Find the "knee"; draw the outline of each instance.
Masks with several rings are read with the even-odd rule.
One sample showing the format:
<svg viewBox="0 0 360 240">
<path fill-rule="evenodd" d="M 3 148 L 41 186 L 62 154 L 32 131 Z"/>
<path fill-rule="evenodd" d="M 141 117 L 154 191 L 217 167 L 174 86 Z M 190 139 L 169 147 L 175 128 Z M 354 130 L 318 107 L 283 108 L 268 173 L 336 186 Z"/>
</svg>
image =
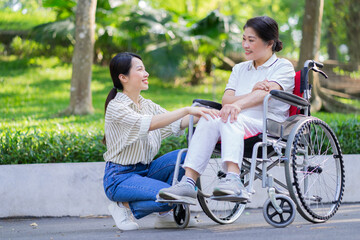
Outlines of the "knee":
<svg viewBox="0 0 360 240">
<path fill-rule="evenodd" d="M 245 129 L 244 128 L 244 123 L 242 118 L 240 117 L 242 116 L 238 116 L 237 120 L 236 121 L 232 123 L 229 121 L 228 121 L 224 123 L 223 121 L 221 124 L 221 128 L 230 129 L 230 130 L 235 132 L 241 130 Z"/>
<path fill-rule="evenodd" d="M 197 129 L 205 128 L 206 129 L 210 129 L 215 128 L 221 119 L 220 118 L 216 118 L 214 119 L 209 115 L 207 115 L 207 121 L 206 119 L 202 117 L 199 121 L 197 125 Z"/>
</svg>

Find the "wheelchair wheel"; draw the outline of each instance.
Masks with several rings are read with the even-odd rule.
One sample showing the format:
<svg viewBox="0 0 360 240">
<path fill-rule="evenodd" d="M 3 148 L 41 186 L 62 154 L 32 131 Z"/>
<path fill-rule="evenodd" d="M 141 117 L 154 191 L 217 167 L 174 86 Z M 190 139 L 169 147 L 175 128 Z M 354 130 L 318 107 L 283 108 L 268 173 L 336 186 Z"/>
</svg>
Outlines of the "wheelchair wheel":
<svg viewBox="0 0 360 240">
<path fill-rule="evenodd" d="M 185 228 L 188 226 L 190 218 L 190 212 L 189 205 L 177 204 L 176 204 L 174 209 L 173 210 L 173 214 L 175 223 L 176 223 L 179 228 Z"/>
<path fill-rule="evenodd" d="M 279 195 L 275 195 L 275 199 L 277 204 L 278 204 L 282 211 L 282 213 L 277 212 L 270 199 L 270 198 L 264 203 L 263 210 L 263 214 L 266 221 L 271 225 L 278 228 L 285 227 L 289 225 L 294 221 L 296 213 L 295 205 L 291 198 L 285 195 L 283 195 L 277 194 Z"/>
<path fill-rule="evenodd" d="M 292 198 L 297 206 L 298 212 L 307 220 L 314 223 L 323 222 L 332 217 L 338 209 L 341 203 L 343 195 L 345 179 L 344 174 L 344 165 L 339 144 L 335 135 L 329 126 L 321 120 L 314 118 L 310 118 L 298 126 L 294 132 L 293 137 L 289 137 L 288 142 L 292 145 L 287 147 L 286 156 L 289 160 L 285 166 L 287 183 L 291 198 Z"/>
<path fill-rule="evenodd" d="M 197 186 L 199 190 L 198 199 L 201 207 L 207 216 L 214 221 L 220 224 L 227 224 L 232 223 L 238 219 L 242 213 L 245 208 L 246 204 L 242 204 L 234 202 L 224 201 L 220 201 L 214 200 L 210 198 L 212 194 L 214 186 L 216 186 L 220 179 L 225 177 L 226 175 L 222 170 L 222 165 L 220 159 L 210 159 L 209 166 L 205 172 L 201 176 L 197 182 Z"/>
</svg>

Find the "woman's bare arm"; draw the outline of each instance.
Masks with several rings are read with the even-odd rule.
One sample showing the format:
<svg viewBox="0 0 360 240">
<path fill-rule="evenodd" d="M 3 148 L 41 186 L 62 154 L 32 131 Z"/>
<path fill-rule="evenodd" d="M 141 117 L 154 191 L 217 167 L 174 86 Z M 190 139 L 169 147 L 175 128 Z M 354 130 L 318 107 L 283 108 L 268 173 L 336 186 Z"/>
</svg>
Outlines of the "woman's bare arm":
<svg viewBox="0 0 360 240">
<path fill-rule="evenodd" d="M 186 118 L 182 120 L 180 128 L 184 128 L 189 125 L 189 120 L 188 115 L 192 115 L 198 118 L 203 117 L 208 120 L 208 116 L 206 115 L 210 115 L 210 117 L 215 118 L 219 116 L 219 112 L 218 110 L 210 109 L 202 107 L 186 107 L 170 112 L 168 112 L 153 116 L 150 125 L 149 131 L 151 131 L 157 129 L 162 128 L 178 120 L 187 116 Z"/>
</svg>

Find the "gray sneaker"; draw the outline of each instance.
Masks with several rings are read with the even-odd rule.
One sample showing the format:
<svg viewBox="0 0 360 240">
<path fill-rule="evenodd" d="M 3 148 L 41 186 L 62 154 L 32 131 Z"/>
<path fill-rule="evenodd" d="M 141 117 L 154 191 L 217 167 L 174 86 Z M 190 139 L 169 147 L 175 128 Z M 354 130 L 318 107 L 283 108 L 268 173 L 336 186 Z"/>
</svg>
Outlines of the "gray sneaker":
<svg viewBox="0 0 360 240">
<path fill-rule="evenodd" d="M 225 197 L 230 196 L 241 201 L 245 201 L 249 199 L 250 197 L 248 192 L 239 178 L 229 175 L 228 174 L 225 178 L 221 179 L 217 186 L 215 187 L 213 191 L 213 195 L 216 197 L 224 196 Z"/>
<path fill-rule="evenodd" d="M 197 192 L 192 185 L 186 182 L 186 176 L 183 176 L 183 177 L 180 182 L 175 185 L 168 188 L 161 189 L 158 194 L 157 199 L 162 198 L 162 200 L 168 200 L 181 202 L 182 201 L 185 203 L 192 204 L 196 205 Z"/>
</svg>

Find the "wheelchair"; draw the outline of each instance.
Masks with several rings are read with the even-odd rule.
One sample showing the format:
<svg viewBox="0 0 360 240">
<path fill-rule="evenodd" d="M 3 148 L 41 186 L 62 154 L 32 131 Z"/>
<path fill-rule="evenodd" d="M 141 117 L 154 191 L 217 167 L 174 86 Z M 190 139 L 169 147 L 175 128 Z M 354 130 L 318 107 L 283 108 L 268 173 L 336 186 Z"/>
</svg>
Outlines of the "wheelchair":
<svg viewBox="0 0 360 240">
<path fill-rule="evenodd" d="M 311 60 L 307 60 L 302 70 L 296 73 L 295 79 L 295 86 L 293 94 L 278 90 L 272 90 L 264 99 L 264 112 L 263 131 L 257 135 L 244 140 L 244 157 L 240 177 L 249 193 L 254 194 L 253 184 L 256 179 L 262 180 L 262 188 L 268 188 L 268 197 L 263 206 L 263 214 L 266 221 L 274 227 L 286 227 L 294 221 L 296 210 L 306 220 L 313 223 L 322 223 L 331 218 L 337 211 L 341 203 L 344 191 L 345 182 L 344 163 L 339 143 L 332 129 L 323 121 L 310 115 L 310 108 L 311 86 L 308 81 L 308 75 L 311 70 L 321 74 L 327 79 L 327 75 L 321 70 L 324 64 Z M 197 199 L 202 209 L 209 218 L 220 224 L 227 224 L 235 222 L 242 215 L 247 203 L 234 200 L 218 199 L 212 195 L 213 188 L 221 178 L 226 177 L 226 173 L 222 171 L 220 156 L 221 143 L 218 143 L 213 152 L 213 156 L 206 170 L 199 178 L 196 184 L 198 191 Z M 290 104 L 289 117 L 285 122 L 277 122 L 267 118 L 268 103 L 271 98 Z M 174 219 L 179 228 L 184 228 L 188 225 L 190 217 L 189 203 L 161 199 L 157 201 L 175 204 L 174 213 Z M 202 106 L 221 109 L 221 104 L 207 100 L 195 99 L 192 106 Z M 177 183 L 181 157 L 188 149 L 182 149 L 179 153 L 174 175 L 173 184 Z M 276 178 L 268 172 L 275 167 L 283 168 L 285 175 L 281 178 Z M 188 141 L 189 145 L 195 128 L 191 117 L 189 126 Z"/>
</svg>

